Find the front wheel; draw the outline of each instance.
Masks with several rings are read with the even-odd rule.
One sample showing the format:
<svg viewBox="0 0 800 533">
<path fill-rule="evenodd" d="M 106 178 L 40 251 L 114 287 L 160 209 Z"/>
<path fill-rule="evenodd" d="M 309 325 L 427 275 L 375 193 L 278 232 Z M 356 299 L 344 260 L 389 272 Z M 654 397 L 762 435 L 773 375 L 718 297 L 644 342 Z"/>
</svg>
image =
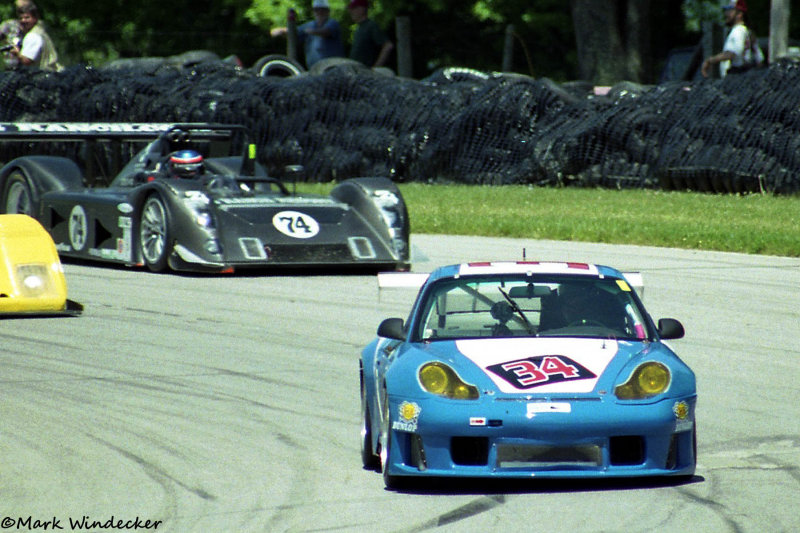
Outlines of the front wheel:
<svg viewBox="0 0 800 533">
<path fill-rule="evenodd" d="M 384 398 L 383 405 L 383 419 L 384 423 L 381 428 L 380 440 L 380 457 L 381 469 L 384 481 L 385 487 L 390 490 L 394 490 L 403 488 L 403 477 L 390 474 L 389 469 L 389 463 L 391 456 L 392 439 L 391 420 L 388 403 L 388 395 L 384 387 L 383 394 Z"/>
<path fill-rule="evenodd" d="M 361 382 L 361 416 L 362 420 L 361 435 L 361 454 L 363 467 L 368 470 L 378 470 L 380 466 L 380 462 L 379 458 L 374 452 L 372 442 L 373 435 L 372 430 L 370 413 L 365 387 L 363 373 L 360 378 Z"/>
<path fill-rule="evenodd" d="M 146 266 L 153 272 L 162 272 L 168 267 L 168 260 L 171 250 L 169 220 L 169 212 L 162 199 L 157 195 L 152 195 L 145 202 L 142 208 L 139 224 L 139 244 L 142 256 Z"/>
<path fill-rule="evenodd" d="M 34 216 L 34 203 L 33 194 L 30 186 L 24 174 L 19 170 L 15 170 L 9 176 L 4 189 L 2 204 L 3 212 L 7 214 L 25 214 L 30 216 Z"/>
</svg>

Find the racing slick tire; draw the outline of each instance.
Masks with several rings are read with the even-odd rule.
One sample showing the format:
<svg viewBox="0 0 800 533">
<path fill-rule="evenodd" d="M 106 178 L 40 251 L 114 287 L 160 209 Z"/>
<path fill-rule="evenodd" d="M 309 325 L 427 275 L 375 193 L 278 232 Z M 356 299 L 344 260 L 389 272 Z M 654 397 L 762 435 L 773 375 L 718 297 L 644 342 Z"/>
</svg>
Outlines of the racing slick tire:
<svg viewBox="0 0 800 533">
<path fill-rule="evenodd" d="M 6 214 L 25 214 L 30 216 L 34 216 L 34 206 L 35 200 L 30 183 L 23 171 L 16 169 L 10 173 L 3 189 L 2 202 L 2 212 Z"/>
<path fill-rule="evenodd" d="M 365 387 L 363 373 L 360 374 L 361 387 L 361 413 L 362 417 L 361 440 L 361 451 L 362 463 L 365 470 L 378 471 L 380 467 L 380 458 L 374 452 L 372 444 L 372 431 L 370 414 Z"/>
<path fill-rule="evenodd" d="M 168 261 L 172 250 L 169 212 L 164 202 L 158 194 L 152 194 L 145 201 L 142 207 L 139 219 L 139 225 L 137 233 L 140 252 L 145 265 L 153 272 L 163 272 L 168 266 Z"/>
<path fill-rule="evenodd" d="M 290 57 L 277 54 L 271 54 L 262 57 L 256 61 L 252 68 L 259 77 L 280 77 L 285 78 L 298 76 L 306 72 L 305 68 L 298 62 Z"/>
<path fill-rule="evenodd" d="M 406 485 L 404 477 L 390 474 L 388 464 L 391 453 L 392 439 L 392 429 L 391 431 L 392 421 L 388 406 L 388 395 L 384 385 L 383 394 L 384 399 L 383 404 L 384 415 L 385 425 L 381 428 L 380 443 L 380 465 L 385 487 L 390 490 L 397 490 L 402 488 Z"/>
</svg>

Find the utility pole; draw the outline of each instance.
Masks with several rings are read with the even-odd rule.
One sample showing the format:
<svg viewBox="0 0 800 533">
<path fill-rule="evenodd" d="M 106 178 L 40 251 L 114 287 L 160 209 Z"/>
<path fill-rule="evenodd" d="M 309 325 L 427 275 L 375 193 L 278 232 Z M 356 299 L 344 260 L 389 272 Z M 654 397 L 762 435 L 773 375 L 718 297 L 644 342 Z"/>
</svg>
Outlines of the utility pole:
<svg viewBox="0 0 800 533">
<path fill-rule="evenodd" d="M 769 63 L 773 63 L 788 53 L 788 29 L 790 13 L 790 0 L 771 0 L 769 42 Z"/>
<path fill-rule="evenodd" d="M 407 16 L 397 16 L 395 25 L 397 40 L 397 74 L 402 77 L 413 78 L 413 68 L 411 38 L 411 19 Z"/>
</svg>

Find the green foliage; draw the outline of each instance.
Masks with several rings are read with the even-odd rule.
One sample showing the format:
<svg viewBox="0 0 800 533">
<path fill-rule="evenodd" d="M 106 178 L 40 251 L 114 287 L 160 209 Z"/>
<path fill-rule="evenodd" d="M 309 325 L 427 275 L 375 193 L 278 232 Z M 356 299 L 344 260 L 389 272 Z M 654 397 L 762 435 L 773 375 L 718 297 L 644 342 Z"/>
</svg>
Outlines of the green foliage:
<svg viewBox="0 0 800 533">
<path fill-rule="evenodd" d="M 236 54 L 249 66 L 263 55 L 286 52 L 286 39 L 269 37 L 269 29 L 285 25 L 289 8 L 296 8 L 298 23 L 312 18 L 311 0 L 176 0 L 167 5 L 151 0 L 134 2 L 119 0 L 72 0 L 68 2 L 40 0 L 38 4 L 64 64 L 86 63 L 99 64 L 120 57 L 166 56 L 199 49 L 210 50 L 221 56 Z M 514 25 L 513 71 L 563 81 L 575 79 L 578 71 L 575 35 L 569 1 L 559 0 L 372 0 L 369 13 L 395 41 L 394 22 L 398 16 L 407 16 L 411 21 L 414 76 L 421 79 L 440 67 L 457 66 L 493 71 L 501 68 L 506 27 Z M 722 21 L 719 0 L 649 0 L 651 8 L 653 73 L 657 72 L 670 47 L 696 44 L 699 40 L 698 30 L 703 21 Z M 749 0 L 752 27 L 759 36 L 766 36 L 769 29 L 769 0 Z M 348 46 L 352 23 L 346 8 L 347 0 L 331 0 L 332 16 L 341 23 Z M 0 19 L 14 17 L 13 2 L 0 2 Z M 800 16 L 790 18 L 790 36 L 800 37 Z M 609 4 L 624 5 L 630 0 L 601 0 Z"/>
<path fill-rule="evenodd" d="M 684 0 L 683 5 L 683 10 L 686 22 L 686 26 L 688 30 L 696 32 L 702 30 L 702 25 L 707 22 L 719 24 L 723 24 L 723 19 L 719 1 L 707 0 Z"/>
<path fill-rule="evenodd" d="M 98 64 L 120 57 L 165 56 L 177 54 L 190 50 L 210 50 L 223 57 L 230 54 L 239 55 L 246 63 L 255 61 L 260 56 L 270 52 L 271 41 L 268 34 L 252 24 L 245 16 L 245 12 L 250 6 L 253 0 L 176 0 L 167 5 L 161 2 L 143 0 L 139 2 L 76 0 L 66 3 L 43 0 L 37 2 L 49 32 L 56 45 L 63 63 L 68 65 L 77 63 Z M 3 4 L 2 9 L 10 13 L 14 9 Z"/>
<path fill-rule="evenodd" d="M 719 195 L 688 192 L 666 192 L 655 190 L 623 190 L 513 186 L 473 186 L 408 183 L 399 185 L 408 206 L 412 233 L 451 234 L 642 245 L 800 257 L 800 196 L 742 195 Z M 298 184 L 298 190 L 325 194 L 332 188 L 332 184 Z"/>
</svg>

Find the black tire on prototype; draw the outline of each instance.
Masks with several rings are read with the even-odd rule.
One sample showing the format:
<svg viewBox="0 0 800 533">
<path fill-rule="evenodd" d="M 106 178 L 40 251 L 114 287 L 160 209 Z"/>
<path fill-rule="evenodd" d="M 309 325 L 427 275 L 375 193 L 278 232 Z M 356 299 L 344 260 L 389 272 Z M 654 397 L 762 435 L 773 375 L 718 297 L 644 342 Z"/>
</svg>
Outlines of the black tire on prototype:
<svg viewBox="0 0 800 533">
<path fill-rule="evenodd" d="M 22 171 L 17 169 L 11 172 L 6 182 L 3 192 L 1 209 L 3 213 L 10 214 L 25 214 L 30 216 L 34 216 L 34 196 L 28 181 Z"/>
<path fill-rule="evenodd" d="M 172 249 L 169 211 L 159 194 L 153 194 L 147 198 L 142 207 L 139 219 L 138 241 L 142 257 L 146 266 L 153 272 L 161 272 L 167 269 L 169 257 Z"/>
</svg>

